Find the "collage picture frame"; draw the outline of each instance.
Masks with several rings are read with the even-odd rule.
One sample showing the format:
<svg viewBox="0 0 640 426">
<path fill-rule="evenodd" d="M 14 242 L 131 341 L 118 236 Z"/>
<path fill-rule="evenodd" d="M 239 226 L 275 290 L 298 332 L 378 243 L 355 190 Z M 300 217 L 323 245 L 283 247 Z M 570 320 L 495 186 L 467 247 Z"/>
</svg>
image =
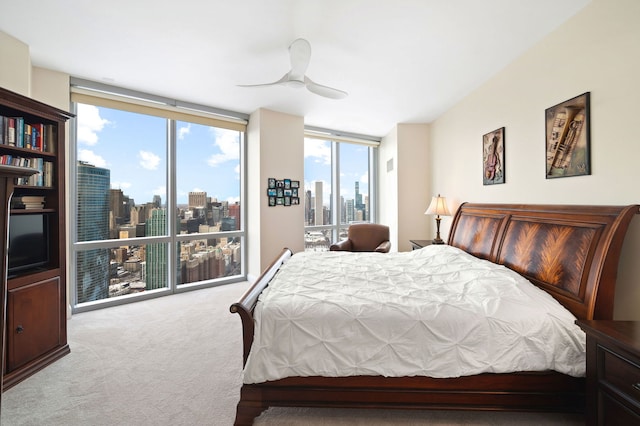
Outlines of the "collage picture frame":
<svg viewBox="0 0 640 426">
<path fill-rule="evenodd" d="M 299 193 L 300 187 L 300 180 L 284 179 L 268 178 L 267 187 L 268 207 L 300 205 Z"/>
</svg>

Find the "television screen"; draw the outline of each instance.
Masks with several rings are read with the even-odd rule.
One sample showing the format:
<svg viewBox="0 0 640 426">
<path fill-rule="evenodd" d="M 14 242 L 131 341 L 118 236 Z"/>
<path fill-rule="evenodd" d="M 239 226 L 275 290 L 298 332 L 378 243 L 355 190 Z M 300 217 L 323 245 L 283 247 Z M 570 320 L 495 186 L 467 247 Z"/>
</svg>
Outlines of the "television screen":
<svg viewBox="0 0 640 426">
<path fill-rule="evenodd" d="M 46 214 L 19 214 L 10 216 L 9 225 L 8 274 L 12 275 L 18 272 L 35 268 L 49 263 L 48 218 Z"/>
</svg>

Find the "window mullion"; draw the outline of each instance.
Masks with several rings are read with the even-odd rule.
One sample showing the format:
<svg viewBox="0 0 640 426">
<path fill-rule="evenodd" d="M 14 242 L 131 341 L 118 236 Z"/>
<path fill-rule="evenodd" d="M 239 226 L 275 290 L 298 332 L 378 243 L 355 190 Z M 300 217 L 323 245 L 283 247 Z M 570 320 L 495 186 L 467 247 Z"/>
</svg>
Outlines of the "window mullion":
<svg viewBox="0 0 640 426">
<path fill-rule="evenodd" d="M 177 274 L 173 272 L 177 271 L 178 245 L 176 239 L 176 235 L 179 231 L 176 226 L 178 220 L 177 216 L 176 193 L 176 154 L 177 150 L 176 145 L 176 121 L 172 119 L 168 119 L 167 130 L 167 168 L 166 172 L 167 198 L 166 202 L 167 216 L 167 230 L 170 242 L 168 251 L 167 268 L 168 286 L 171 291 L 175 292 L 177 288 Z"/>
<path fill-rule="evenodd" d="M 333 241 L 337 241 L 339 240 L 341 221 L 341 215 L 342 207 L 340 201 L 340 182 L 339 159 L 340 156 L 339 151 L 339 143 L 333 141 L 331 142 L 332 152 L 332 159 L 331 163 L 332 171 L 332 175 L 331 194 L 330 201 L 332 205 L 331 211 L 332 217 L 332 227 Z"/>
</svg>

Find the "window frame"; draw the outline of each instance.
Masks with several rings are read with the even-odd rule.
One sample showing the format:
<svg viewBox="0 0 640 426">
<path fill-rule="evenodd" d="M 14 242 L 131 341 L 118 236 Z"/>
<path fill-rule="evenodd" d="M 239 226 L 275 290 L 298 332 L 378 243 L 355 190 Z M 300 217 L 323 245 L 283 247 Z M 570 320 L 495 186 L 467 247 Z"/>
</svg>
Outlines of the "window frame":
<svg viewBox="0 0 640 426">
<path fill-rule="evenodd" d="M 336 206 L 331 209 L 331 223 L 320 225 L 304 225 L 305 234 L 310 231 L 320 231 L 329 230 L 334 243 L 340 240 L 341 229 L 348 229 L 350 223 L 341 223 L 341 216 L 343 207 L 340 202 L 340 144 L 360 144 L 368 147 L 368 164 L 369 182 L 368 182 L 370 223 L 377 223 L 378 217 L 378 165 L 379 147 L 381 139 L 373 136 L 342 132 L 314 127 L 305 127 L 305 139 L 317 139 L 326 141 L 331 143 L 331 196 L 329 202 L 331 206 Z"/>
<path fill-rule="evenodd" d="M 77 103 L 83 103 L 126 111 L 161 116 L 166 120 L 166 182 L 167 234 L 163 236 L 154 236 L 79 242 L 77 228 L 78 189 L 77 136 L 77 118 L 72 119 L 69 126 L 69 162 L 68 166 L 69 188 L 67 201 L 69 246 L 67 255 L 68 263 L 67 273 L 69 281 L 76 284 L 69 286 L 71 313 L 76 313 L 134 302 L 167 295 L 246 280 L 246 152 L 248 115 L 175 100 L 76 78 L 71 78 L 71 111 L 77 114 Z M 240 220 L 240 230 L 185 234 L 180 234 L 175 225 L 177 218 L 176 174 L 177 170 L 177 121 L 189 122 L 240 131 L 239 152 L 240 182 L 239 186 Z M 111 249 L 125 245 L 146 245 L 155 243 L 167 244 L 167 288 L 153 290 L 78 304 L 77 285 L 77 254 L 82 251 L 97 249 Z M 222 277 L 190 283 L 179 283 L 177 257 L 182 242 L 211 238 L 234 238 L 240 237 L 240 274 L 227 277 Z M 86 101 L 91 100 L 93 95 L 98 103 Z"/>
</svg>

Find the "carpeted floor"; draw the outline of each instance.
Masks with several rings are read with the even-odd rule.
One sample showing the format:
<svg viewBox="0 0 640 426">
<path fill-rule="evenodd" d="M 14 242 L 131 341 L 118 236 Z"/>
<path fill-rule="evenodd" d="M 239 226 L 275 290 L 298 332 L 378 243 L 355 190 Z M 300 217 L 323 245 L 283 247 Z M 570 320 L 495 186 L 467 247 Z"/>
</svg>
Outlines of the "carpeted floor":
<svg viewBox="0 0 640 426">
<path fill-rule="evenodd" d="M 241 383 L 241 325 L 239 316 L 229 313 L 229 305 L 237 300 L 247 287 L 247 283 L 239 283 L 74 315 L 67 325 L 71 353 L 3 394 L 1 420 L 3 426 L 36 426 L 179 425 L 232 426 Z M 307 425 L 312 426 L 365 425 L 584 425 L 582 416 L 558 414 L 470 412 L 274 408 L 262 414 L 254 424 L 265 426 Z"/>
</svg>

